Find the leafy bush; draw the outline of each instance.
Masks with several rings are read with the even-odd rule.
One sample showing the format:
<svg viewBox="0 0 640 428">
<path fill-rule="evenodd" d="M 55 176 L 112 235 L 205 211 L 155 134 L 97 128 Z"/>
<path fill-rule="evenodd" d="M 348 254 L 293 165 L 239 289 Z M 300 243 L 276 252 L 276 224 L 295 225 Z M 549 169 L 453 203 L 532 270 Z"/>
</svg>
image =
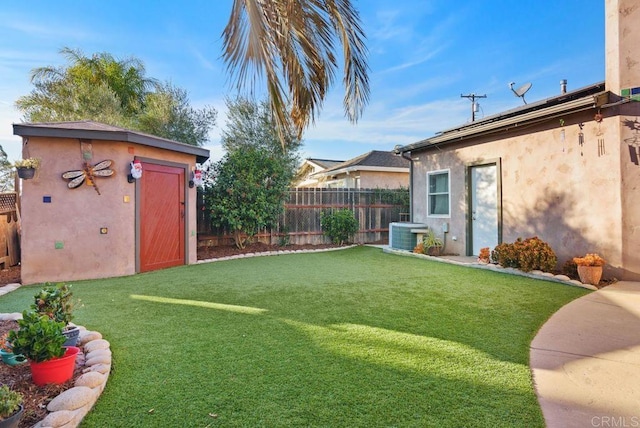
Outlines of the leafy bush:
<svg viewBox="0 0 640 428">
<path fill-rule="evenodd" d="M 518 260 L 517 250 L 513 243 L 502 243 L 497 246 L 494 249 L 491 253 L 491 260 L 495 263 L 497 263 L 504 267 L 510 267 L 515 268 L 519 267 Z"/>
<path fill-rule="evenodd" d="M 547 272 L 551 272 L 555 267 L 557 263 L 557 256 L 551 247 L 545 242 L 536 237 L 533 237 L 523 240 L 519 237 L 513 244 L 504 243 L 500 244 L 491 252 L 491 259 L 504 267 L 511 267 L 519 269 L 525 272 L 529 272 L 533 270 L 539 270 Z"/>
<path fill-rule="evenodd" d="M 9 340 L 13 349 L 14 354 L 21 354 L 30 360 L 37 362 L 47 361 L 53 358 L 62 357 L 65 352 L 63 345 L 66 340 L 63 331 L 65 326 L 63 322 L 58 322 L 50 318 L 46 315 L 41 315 L 34 311 L 25 311 L 22 312 L 23 318 L 17 321 L 19 326 L 19 331 L 12 330 L 9 334 Z"/>
<path fill-rule="evenodd" d="M 329 214 L 325 213 L 322 213 L 321 218 L 321 226 L 324 235 L 329 237 L 333 243 L 341 245 L 344 243 L 349 241 L 358 230 L 358 223 L 352 211 L 346 209 L 342 209 Z"/>
<path fill-rule="evenodd" d="M 66 326 L 73 318 L 72 312 L 73 308 L 72 296 L 72 292 L 70 288 L 67 284 L 61 283 L 54 285 L 46 283 L 44 288 L 34 296 L 35 303 L 30 307 L 40 314 L 45 315 L 58 322 L 63 322 Z"/>
<path fill-rule="evenodd" d="M 573 260 L 574 259 L 568 259 L 564 264 L 562 268 L 562 273 L 572 279 L 578 279 L 579 275 L 578 276 L 577 265 Z"/>
<path fill-rule="evenodd" d="M 23 397 L 21 393 L 11 390 L 8 385 L 2 385 L 0 388 L 0 421 L 8 418 L 14 414 L 19 408 L 23 401 Z"/>
</svg>

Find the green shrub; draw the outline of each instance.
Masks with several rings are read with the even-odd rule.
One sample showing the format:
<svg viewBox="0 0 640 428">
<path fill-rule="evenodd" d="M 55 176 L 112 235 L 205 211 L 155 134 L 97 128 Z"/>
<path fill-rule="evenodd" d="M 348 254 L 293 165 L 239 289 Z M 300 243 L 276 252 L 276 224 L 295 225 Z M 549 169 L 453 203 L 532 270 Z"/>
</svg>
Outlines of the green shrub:
<svg viewBox="0 0 640 428">
<path fill-rule="evenodd" d="M 73 307 L 72 296 L 72 292 L 69 286 L 61 282 L 55 286 L 47 282 L 44 288 L 34 296 L 35 303 L 30 307 L 41 315 L 46 315 L 50 318 L 58 322 L 63 322 L 67 326 L 73 317 L 72 313 Z"/>
<path fill-rule="evenodd" d="M 11 390 L 8 385 L 2 385 L 0 388 L 0 421 L 6 419 L 14 414 L 18 410 L 20 405 L 22 404 L 23 398 L 22 394 L 16 391 Z"/>
<path fill-rule="evenodd" d="M 23 318 L 17 321 L 19 326 L 19 331 L 12 330 L 9 334 L 8 338 L 13 350 L 14 354 L 21 354 L 30 360 L 36 362 L 41 362 L 50 360 L 50 359 L 63 356 L 65 352 L 63 345 L 66 340 L 63 331 L 65 324 L 62 322 L 57 322 L 46 315 L 41 315 L 34 311 L 25 311 L 22 312 Z"/>
<path fill-rule="evenodd" d="M 565 262 L 562 268 L 562 274 L 566 275 L 572 279 L 578 279 L 579 277 L 577 269 L 577 265 L 573 260 L 572 258 Z"/>
<path fill-rule="evenodd" d="M 539 270 L 547 272 L 552 272 L 557 263 L 557 257 L 554 251 L 548 244 L 537 237 L 532 237 L 524 240 L 518 238 L 513 244 L 503 243 L 498 245 L 492 252 L 491 257 L 493 261 L 498 263 L 504 267 L 510 267 L 519 269 L 525 272 L 529 272 L 533 270 Z"/>
<path fill-rule="evenodd" d="M 349 241 L 358 230 L 358 223 L 352 211 L 345 209 L 341 209 L 328 214 L 326 213 L 322 213 L 321 218 L 321 226 L 324 235 L 329 237 L 333 243 L 341 245 Z"/>
</svg>

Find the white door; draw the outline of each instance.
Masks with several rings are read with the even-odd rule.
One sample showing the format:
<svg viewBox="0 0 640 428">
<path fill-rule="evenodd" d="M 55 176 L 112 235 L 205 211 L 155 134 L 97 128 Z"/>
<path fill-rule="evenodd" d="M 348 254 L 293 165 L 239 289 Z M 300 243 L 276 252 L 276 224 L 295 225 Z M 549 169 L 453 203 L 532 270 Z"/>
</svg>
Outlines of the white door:
<svg viewBox="0 0 640 428">
<path fill-rule="evenodd" d="M 497 167 L 495 163 L 488 165 L 476 166 L 471 168 L 471 217 L 472 247 L 473 255 L 478 255 L 482 247 L 489 247 L 491 251 L 498 243 L 498 208 Z"/>
</svg>

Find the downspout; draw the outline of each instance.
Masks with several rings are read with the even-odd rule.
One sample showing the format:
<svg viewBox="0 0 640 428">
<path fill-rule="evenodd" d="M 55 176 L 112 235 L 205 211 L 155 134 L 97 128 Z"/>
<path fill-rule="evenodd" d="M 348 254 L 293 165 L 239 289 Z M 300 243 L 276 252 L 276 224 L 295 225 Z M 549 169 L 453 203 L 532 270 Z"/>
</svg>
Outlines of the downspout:
<svg viewBox="0 0 640 428">
<path fill-rule="evenodd" d="M 410 215 L 409 222 L 413 224 L 413 183 L 413 160 L 410 154 L 408 158 L 406 155 L 407 152 L 401 152 L 401 156 L 406 159 L 409 160 L 410 164 L 410 171 L 409 190 L 410 198 L 409 205 Z"/>
</svg>

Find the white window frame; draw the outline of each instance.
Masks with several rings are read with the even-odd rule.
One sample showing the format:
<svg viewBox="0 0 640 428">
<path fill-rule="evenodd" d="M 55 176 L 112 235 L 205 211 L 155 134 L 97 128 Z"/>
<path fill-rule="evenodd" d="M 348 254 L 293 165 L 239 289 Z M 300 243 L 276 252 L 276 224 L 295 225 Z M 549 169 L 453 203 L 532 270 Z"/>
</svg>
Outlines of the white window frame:
<svg viewBox="0 0 640 428">
<path fill-rule="evenodd" d="M 451 218 L 451 176 L 450 169 L 444 169 L 440 170 L 431 171 L 427 172 L 426 190 L 427 196 L 427 217 L 436 218 Z M 436 193 L 430 193 L 430 177 L 436 175 L 441 175 L 447 173 L 447 187 L 448 191 L 446 193 L 448 197 L 448 201 L 447 214 L 431 214 L 431 195 L 440 195 L 445 194 L 444 192 Z"/>
</svg>

